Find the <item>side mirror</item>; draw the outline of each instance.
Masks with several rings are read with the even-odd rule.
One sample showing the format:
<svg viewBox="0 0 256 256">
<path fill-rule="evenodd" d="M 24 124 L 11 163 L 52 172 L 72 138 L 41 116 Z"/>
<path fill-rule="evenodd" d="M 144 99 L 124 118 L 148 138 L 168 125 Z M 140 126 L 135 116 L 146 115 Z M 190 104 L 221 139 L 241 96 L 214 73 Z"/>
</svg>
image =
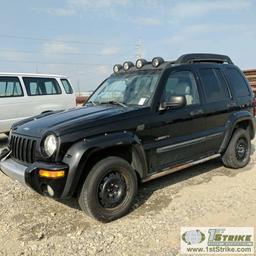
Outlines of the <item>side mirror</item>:
<svg viewBox="0 0 256 256">
<path fill-rule="evenodd" d="M 162 102 L 160 105 L 160 110 L 165 110 L 171 108 L 181 108 L 185 106 L 186 106 L 187 103 L 186 98 L 185 96 L 171 96 L 168 102 Z"/>
</svg>

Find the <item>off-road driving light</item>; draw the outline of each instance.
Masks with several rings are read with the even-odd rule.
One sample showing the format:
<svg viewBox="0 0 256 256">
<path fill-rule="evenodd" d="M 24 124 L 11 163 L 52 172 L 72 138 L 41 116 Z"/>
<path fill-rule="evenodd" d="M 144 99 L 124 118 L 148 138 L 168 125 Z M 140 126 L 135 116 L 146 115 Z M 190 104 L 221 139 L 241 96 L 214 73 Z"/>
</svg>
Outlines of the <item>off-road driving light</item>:
<svg viewBox="0 0 256 256">
<path fill-rule="evenodd" d="M 117 73 L 121 71 L 123 67 L 122 65 L 118 64 L 114 66 L 113 69 L 114 73 Z"/>
<path fill-rule="evenodd" d="M 43 178 L 54 179 L 63 178 L 65 175 L 65 171 L 63 170 L 52 171 L 41 169 L 39 171 L 39 176 Z"/>
<path fill-rule="evenodd" d="M 155 57 L 154 59 L 153 57 L 152 63 L 153 67 L 157 67 L 161 65 L 163 62 L 164 64 L 164 59 L 160 57 Z"/>
<path fill-rule="evenodd" d="M 130 68 L 135 66 L 134 65 L 133 63 L 128 61 L 127 63 L 126 61 L 123 65 L 124 70 L 126 71 L 130 69 Z"/>
<path fill-rule="evenodd" d="M 139 69 L 143 67 L 144 65 L 148 63 L 145 59 L 138 59 L 136 62 L 136 67 Z"/>
<path fill-rule="evenodd" d="M 57 148 L 57 140 L 55 136 L 53 135 L 49 135 L 45 138 L 44 143 L 44 151 L 48 157 L 52 156 L 55 152 Z"/>
</svg>

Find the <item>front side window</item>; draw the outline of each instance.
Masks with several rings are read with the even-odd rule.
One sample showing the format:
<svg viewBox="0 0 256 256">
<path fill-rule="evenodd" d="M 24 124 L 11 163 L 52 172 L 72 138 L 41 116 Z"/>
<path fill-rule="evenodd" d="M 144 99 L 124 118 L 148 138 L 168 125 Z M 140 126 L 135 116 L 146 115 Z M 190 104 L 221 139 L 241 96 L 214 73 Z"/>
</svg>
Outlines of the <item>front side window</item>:
<svg viewBox="0 0 256 256">
<path fill-rule="evenodd" d="M 200 104 L 199 94 L 198 91 L 196 81 L 193 74 L 189 71 L 177 71 L 179 72 L 171 73 L 170 76 L 169 76 L 164 89 L 163 96 L 163 101 L 168 102 L 171 97 L 174 96 L 185 96 L 188 105 Z"/>
<path fill-rule="evenodd" d="M 68 80 L 66 79 L 61 79 L 61 82 L 63 86 L 66 93 L 69 94 L 73 94 L 73 90 Z"/>
<path fill-rule="evenodd" d="M 29 96 L 51 95 L 61 94 L 61 90 L 56 79 L 50 78 L 37 78 L 31 77 L 33 78 L 28 77 L 24 77 L 23 80 L 25 84 L 27 92 Z"/>
<path fill-rule="evenodd" d="M 21 85 L 18 78 L 16 77 L 0 77 L 0 96 L 1 98 L 6 97 L 18 97 L 23 96 L 23 92 L 21 86 Z"/>
<path fill-rule="evenodd" d="M 128 73 L 119 74 L 108 78 L 95 92 L 89 100 L 89 102 L 96 104 L 102 104 L 112 102 L 117 102 L 122 103 L 126 105 L 149 106 L 151 103 L 157 84 L 160 73 L 156 71 L 148 71 L 146 72 L 139 72 L 127 74 Z"/>
</svg>

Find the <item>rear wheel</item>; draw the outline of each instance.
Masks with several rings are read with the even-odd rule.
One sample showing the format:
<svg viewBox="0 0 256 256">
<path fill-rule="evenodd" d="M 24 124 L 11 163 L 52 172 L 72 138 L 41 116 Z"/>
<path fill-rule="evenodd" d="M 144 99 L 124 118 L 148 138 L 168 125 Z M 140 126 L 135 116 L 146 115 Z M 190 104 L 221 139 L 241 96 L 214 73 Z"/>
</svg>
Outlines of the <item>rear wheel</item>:
<svg viewBox="0 0 256 256">
<path fill-rule="evenodd" d="M 98 220 L 106 222 L 114 220 L 123 216 L 130 210 L 135 196 L 137 192 L 137 179 L 136 174 L 129 163 L 123 159 L 118 157 L 109 157 L 102 160 L 95 165 L 87 176 L 79 197 L 79 203 L 82 210 L 92 217 Z"/>
<path fill-rule="evenodd" d="M 234 168 L 235 169 L 244 167 L 248 164 L 250 160 L 251 148 L 251 141 L 250 136 L 248 130 L 245 130 L 241 128 L 237 128 L 239 129 L 236 129 L 233 135 L 226 151 L 222 157 L 222 160 L 225 166 L 230 168 Z"/>
</svg>

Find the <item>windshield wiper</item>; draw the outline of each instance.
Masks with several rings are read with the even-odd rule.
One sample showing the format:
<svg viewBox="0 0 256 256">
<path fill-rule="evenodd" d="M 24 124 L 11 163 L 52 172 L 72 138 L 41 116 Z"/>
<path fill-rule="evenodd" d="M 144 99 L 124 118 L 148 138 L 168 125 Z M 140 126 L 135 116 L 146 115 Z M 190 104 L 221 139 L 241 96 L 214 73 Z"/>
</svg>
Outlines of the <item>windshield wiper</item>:
<svg viewBox="0 0 256 256">
<path fill-rule="evenodd" d="M 113 101 L 100 102 L 100 104 L 106 104 L 119 105 L 123 107 L 127 107 L 127 105 L 123 103 L 118 101 L 115 101 L 111 100 Z"/>
<path fill-rule="evenodd" d="M 88 104 L 92 104 L 94 107 L 96 105 L 95 102 L 91 101 L 88 101 L 84 103 L 84 105 Z"/>
</svg>

